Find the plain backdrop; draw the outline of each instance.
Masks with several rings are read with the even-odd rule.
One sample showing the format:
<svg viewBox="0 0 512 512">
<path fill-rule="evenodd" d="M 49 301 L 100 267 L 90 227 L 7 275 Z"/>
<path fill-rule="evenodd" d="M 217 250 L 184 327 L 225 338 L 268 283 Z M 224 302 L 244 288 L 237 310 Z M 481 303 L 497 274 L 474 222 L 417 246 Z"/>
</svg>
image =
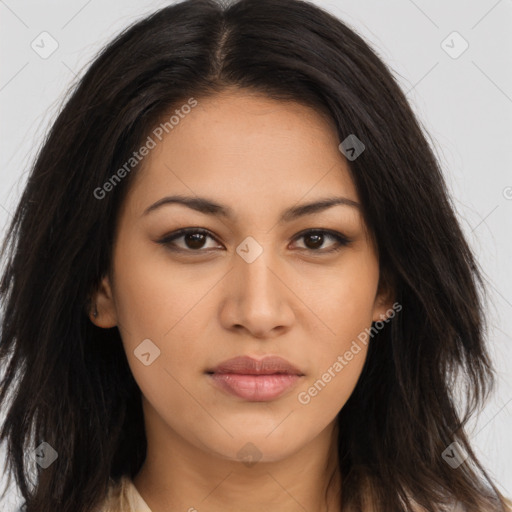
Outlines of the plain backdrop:
<svg viewBox="0 0 512 512">
<path fill-rule="evenodd" d="M 471 438 L 480 458 L 504 493 L 512 497 L 512 271 L 512 153 L 512 0 L 392 0 L 385 2 L 374 0 L 313 0 L 317 4 L 338 16 L 367 40 L 392 70 L 416 112 L 442 165 L 463 228 L 489 280 L 492 302 L 488 311 L 491 354 L 498 370 L 498 384 L 495 394 L 472 426 Z M 0 90 L 1 127 L 0 138 L 0 233 L 2 237 L 24 186 L 28 170 L 68 88 L 102 46 L 125 27 L 145 15 L 172 2 L 132 0 L 70 0 L 66 1 L 0 0 L 0 41 L 1 45 Z M 10 512 L 19 501 L 14 487 L 0 510 Z M 0 457 L 3 466 L 4 451 L 2 446 Z M 50 56 L 42 54 L 48 52 L 56 48 Z"/>
</svg>

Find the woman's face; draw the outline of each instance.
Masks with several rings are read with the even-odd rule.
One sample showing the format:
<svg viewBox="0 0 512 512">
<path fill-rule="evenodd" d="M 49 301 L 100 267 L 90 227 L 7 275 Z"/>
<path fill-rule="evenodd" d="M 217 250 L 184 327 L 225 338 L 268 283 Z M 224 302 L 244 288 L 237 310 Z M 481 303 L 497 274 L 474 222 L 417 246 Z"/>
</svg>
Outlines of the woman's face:
<svg viewBox="0 0 512 512">
<path fill-rule="evenodd" d="M 358 198 L 333 126 L 315 111 L 295 103 L 280 102 L 238 90 L 199 100 L 196 107 L 183 110 L 178 123 L 159 139 L 152 135 L 155 145 L 146 156 L 119 214 L 113 257 L 112 281 L 106 277 L 97 298 L 99 316 L 92 321 L 103 328 L 118 325 L 131 369 L 143 395 L 148 437 L 156 431 L 179 444 L 227 459 L 279 460 L 300 450 L 333 431 L 335 417 L 354 390 L 368 350 L 357 338 L 374 321 L 381 321 L 393 302 L 378 294 L 379 274 L 377 254 L 366 233 Z M 344 198 L 330 207 L 302 207 L 334 198 Z M 258 364 L 269 355 L 285 359 L 289 366 L 281 361 Z M 173 195 L 194 203 L 162 202 Z M 192 234 L 172 236 L 183 228 L 191 228 Z M 229 363 L 221 364 L 242 355 L 252 359 Z"/>
</svg>

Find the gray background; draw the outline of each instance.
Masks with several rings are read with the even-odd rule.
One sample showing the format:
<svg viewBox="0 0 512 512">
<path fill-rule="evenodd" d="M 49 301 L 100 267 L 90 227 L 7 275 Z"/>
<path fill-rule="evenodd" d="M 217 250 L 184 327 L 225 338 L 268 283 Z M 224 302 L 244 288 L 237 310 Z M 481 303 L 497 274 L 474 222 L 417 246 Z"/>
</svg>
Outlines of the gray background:
<svg viewBox="0 0 512 512">
<path fill-rule="evenodd" d="M 512 497 L 512 364 L 512 274 L 509 269 L 512 259 L 512 156 L 510 151 L 512 128 L 512 0 L 435 1 L 419 0 L 362 1 L 350 0 L 314 0 L 316 4 L 326 8 L 346 22 L 369 42 L 393 71 L 420 119 L 442 164 L 462 226 L 489 280 L 492 302 L 488 311 L 491 354 L 498 370 L 498 384 L 495 394 L 472 425 L 471 438 L 479 456 L 504 493 Z M 24 185 L 29 166 L 69 87 L 98 50 L 125 26 L 169 2 L 125 0 L 20 1 L 0 0 L 0 42 L 2 65 L 0 69 L 0 106 L 2 118 L 0 140 L 0 231 L 2 235 Z M 56 52 L 44 59 L 30 47 L 32 42 L 47 50 L 51 48 L 49 36 L 39 36 L 45 30 L 58 44 Z M 14 488 L 7 500 L 0 504 L 0 510 L 12 511 L 17 500 Z M 4 451 L 2 446 L 0 458 L 3 464 Z"/>
</svg>

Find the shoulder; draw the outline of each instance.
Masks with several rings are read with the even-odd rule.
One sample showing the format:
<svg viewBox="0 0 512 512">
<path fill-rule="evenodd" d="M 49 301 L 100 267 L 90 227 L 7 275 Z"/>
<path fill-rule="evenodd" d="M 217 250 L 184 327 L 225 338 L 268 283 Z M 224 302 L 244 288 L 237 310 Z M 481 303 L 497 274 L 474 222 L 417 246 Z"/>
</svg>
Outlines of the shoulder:
<svg viewBox="0 0 512 512">
<path fill-rule="evenodd" d="M 138 492 L 132 481 L 128 476 L 124 475 L 118 480 L 111 480 L 109 486 L 107 496 L 101 507 L 97 512 L 151 512 L 148 506 Z"/>
<path fill-rule="evenodd" d="M 467 508 L 463 504 L 459 502 L 455 502 L 451 504 L 452 508 L 446 509 L 450 512 L 467 512 Z M 418 504 L 417 502 L 413 501 L 413 508 L 414 512 L 429 512 L 428 510 Z M 504 498 L 507 508 L 502 510 L 504 512 L 512 512 L 512 501 L 506 498 Z"/>
<path fill-rule="evenodd" d="M 140 495 L 132 481 L 126 474 L 117 480 L 111 479 L 109 483 L 107 495 L 101 506 L 94 511 L 96 512 L 151 512 L 149 507 Z M 16 509 L 15 512 L 25 512 L 26 510 L 24 503 L 21 507 Z"/>
</svg>

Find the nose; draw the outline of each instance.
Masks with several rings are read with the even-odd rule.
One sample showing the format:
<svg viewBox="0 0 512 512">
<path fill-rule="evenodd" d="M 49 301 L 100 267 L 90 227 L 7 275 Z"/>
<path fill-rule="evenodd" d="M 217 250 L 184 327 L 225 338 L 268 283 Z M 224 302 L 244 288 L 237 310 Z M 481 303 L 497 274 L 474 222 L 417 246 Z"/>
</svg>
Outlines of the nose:
<svg viewBox="0 0 512 512">
<path fill-rule="evenodd" d="M 222 323 L 225 329 L 243 331 L 256 338 L 272 338 L 280 335 L 289 330 L 294 320 L 295 314 L 293 308 L 293 284 L 285 282 L 291 278 L 286 276 L 282 266 L 277 259 L 270 254 L 270 250 L 265 250 L 254 261 L 248 262 L 237 254 L 234 255 L 234 267 L 226 277 L 223 301 L 220 314 Z"/>
</svg>

